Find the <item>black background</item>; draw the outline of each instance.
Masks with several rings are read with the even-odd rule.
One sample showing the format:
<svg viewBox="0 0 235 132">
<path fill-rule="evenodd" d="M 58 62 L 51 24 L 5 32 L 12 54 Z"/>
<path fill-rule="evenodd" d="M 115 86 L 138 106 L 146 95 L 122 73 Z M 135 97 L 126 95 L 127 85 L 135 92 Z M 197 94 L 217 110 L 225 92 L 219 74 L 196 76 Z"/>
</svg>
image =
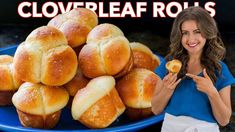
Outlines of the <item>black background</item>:
<svg viewBox="0 0 235 132">
<path fill-rule="evenodd" d="M 99 18 L 99 23 L 103 23 L 105 22 L 112 23 L 118 26 L 123 30 L 139 30 L 146 29 L 159 32 L 165 33 L 169 35 L 169 34 L 173 20 L 173 18 L 153 18 L 152 13 L 152 5 L 150 5 L 154 2 L 161 2 L 165 3 L 166 6 L 168 2 L 172 2 L 172 0 L 145 0 L 148 4 L 147 8 L 147 12 L 143 14 L 141 18 L 132 18 L 128 16 L 129 17 L 121 18 Z M 228 32 L 235 31 L 235 1 L 233 0 L 205 0 L 197 1 L 189 0 L 185 0 L 183 1 L 178 1 L 179 3 L 188 2 L 189 2 L 189 6 L 194 4 L 192 3 L 195 2 L 199 2 L 200 6 L 204 6 L 205 2 L 211 1 L 216 3 L 215 7 L 216 13 L 215 18 L 218 24 L 220 31 L 224 31 Z M 50 18 L 23 18 L 19 16 L 17 10 L 18 6 L 21 2 L 25 2 L 27 0 L 8 0 L 6 1 L 1 1 L 0 8 L 0 24 L 17 24 L 22 25 L 20 24 L 32 25 L 37 26 L 46 25 Z M 30 2 L 38 2 L 38 9 L 40 13 L 42 4 L 48 1 L 49 0 L 28 0 Z M 105 0 L 96 0 L 95 2 L 99 1 L 104 3 L 105 9 L 106 11 L 108 8 L 108 2 L 110 2 L 110 0 L 109 1 Z M 54 0 L 54 2 L 61 2 L 63 1 L 65 6 L 67 5 L 67 2 L 72 2 L 71 0 Z M 144 1 L 144 0 L 138 0 L 140 1 L 134 0 L 136 1 L 131 1 L 132 3 Z M 124 1 L 122 1 L 121 4 L 120 8 L 122 9 Z M 80 0 L 76 0 L 74 1 L 78 1 Z"/>
</svg>

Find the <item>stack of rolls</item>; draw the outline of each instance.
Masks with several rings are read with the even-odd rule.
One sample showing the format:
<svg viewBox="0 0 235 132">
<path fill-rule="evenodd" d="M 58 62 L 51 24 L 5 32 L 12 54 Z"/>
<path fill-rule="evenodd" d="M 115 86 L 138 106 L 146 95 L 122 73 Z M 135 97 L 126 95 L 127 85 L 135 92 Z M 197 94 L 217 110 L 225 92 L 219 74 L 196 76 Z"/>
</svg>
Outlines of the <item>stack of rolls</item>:
<svg viewBox="0 0 235 132">
<path fill-rule="evenodd" d="M 14 91 L 15 93 L 21 84 L 23 82 L 13 74 L 12 64 L 13 60 L 13 57 L 8 55 L 0 55 L 0 106 L 11 105 L 12 103 L 11 99 L 14 93 Z"/>
<path fill-rule="evenodd" d="M 77 92 L 73 100 L 71 110 L 74 120 L 77 120 L 86 126 L 90 128 L 104 128 L 108 126 L 118 118 L 125 110 L 125 106 L 122 101 L 115 87 L 115 81 L 114 77 L 119 78 L 123 76 L 128 73 L 132 69 L 133 63 L 133 59 L 131 49 L 128 41 L 125 37 L 122 31 L 116 26 L 112 24 L 105 23 L 97 26 L 91 30 L 87 37 L 87 42 L 81 49 L 78 57 L 79 63 L 79 69 L 81 69 L 80 77 L 79 77 L 70 83 L 65 85 L 69 91 L 73 90 Z M 84 82 L 84 78 L 88 78 L 91 79 L 87 85 L 83 89 L 82 86 L 79 89 L 78 87 L 79 82 Z M 75 90 L 75 86 L 79 90 Z"/>
<path fill-rule="evenodd" d="M 104 128 L 108 126 L 114 121 L 115 121 L 117 117 L 123 113 L 125 109 L 125 107 L 116 90 L 115 85 L 115 79 L 111 76 L 100 76 L 93 79 L 89 82 L 85 88 L 79 90 L 75 96 L 73 101 L 71 110 L 73 119 L 80 121 L 83 124 L 90 128 Z"/>
<path fill-rule="evenodd" d="M 89 78 L 93 78 L 104 75 L 109 75 L 119 77 L 123 76 L 131 70 L 133 64 L 132 53 L 130 47 L 129 42 L 126 38 L 121 30 L 116 26 L 111 24 L 105 23 L 106 24 L 101 24 L 92 29 L 87 38 L 87 42 L 81 50 L 79 56 L 79 61 L 81 69 L 84 75 Z"/>
<path fill-rule="evenodd" d="M 133 64 L 133 60 L 129 42 L 119 28 L 111 24 L 102 24 L 93 28 L 97 23 L 93 14 L 85 9 L 75 9 L 63 15 L 60 15 L 51 20 L 48 25 L 40 27 L 31 32 L 23 43 L 17 48 L 13 61 L 13 67 L 15 76 L 26 82 L 14 95 L 12 99 L 13 103 L 16 108 L 22 125 L 26 127 L 41 128 L 53 128 L 57 123 L 59 119 L 60 111 L 68 102 L 67 98 L 75 96 L 72 102 L 72 114 L 74 119 L 79 121 L 88 127 L 93 128 L 103 128 L 108 126 L 120 116 L 124 112 L 125 107 L 116 90 L 115 85 L 115 80 L 112 76 L 121 77 L 130 71 Z M 87 45 L 76 47 L 87 40 Z M 87 33 L 92 29 L 86 39 Z M 76 55 L 79 54 L 79 61 Z M 75 34 L 80 32 L 79 28 L 82 34 Z M 77 48 L 77 53 L 73 50 Z M 53 101 L 53 99 L 58 99 L 58 101 Z M 102 76 L 104 75 L 113 75 L 111 76 Z M 54 92 L 56 97 L 52 96 Z M 80 15 L 81 18 L 76 18 Z M 70 35 L 76 30 L 73 35 Z"/>
<path fill-rule="evenodd" d="M 153 53 L 147 46 L 139 42 L 131 42 L 130 45 L 133 53 L 134 61 L 134 66 L 132 67 L 137 68 L 145 68 L 150 70 L 153 71 L 160 65 L 160 61 L 159 57 L 154 54 Z"/>
<path fill-rule="evenodd" d="M 117 26 L 107 23 L 97 25 L 98 21 L 97 15 L 90 10 L 83 8 L 78 8 L 57 16 L 50 21 L 47 26 L 43 26 L 36 29 L 29 34 L 25 41 L 18 46 L 13 59 L 8 56 L 2 59 L 0 56 L 0 84 L 0 96 L 3 92 L 7 97 L 9 92 L 19 89 L 12 97 L 12 101 L 17 110 L 20 121 L 23 126 L 28 127 L 49 129 L 55 127 L 60 118 L 61 110 L 69 103 L 69 97 L 71 97 L 71 112 L 73 119 L 78 121 L 90 128 L 103 128 L 107 127 L 115 121 L 125 111 L 133 119 L 138 119 L 152 115 L 151 108 L 151 100 L 154 89 L 159 78 L 152 72 L 160 63 L 159 58 L 154 55 L 149 48 L 140 43 L 130 43 L 121 30 Z M 0 97 L 0 105 L 7 103 L 1 101 L 3 97 Z M 23 81 L 24 83 L 20 86 Z"/>
<path fill-rule="evenodd" d="M 96 14 L 92 11 L 88 9 L 84 8 L 76 8 L 66 13 L 62 14 L 59 15 L 50 20 L 48 24 L 50 26 L 54 26 L 60 30 L 64 33 L 68 41 L 68 43 L 72 48 L 77 47 L 85 43 L 88 34 L 98 23 L 98 18 Z"/>
<path fill-rule="evenodd" d="M 156 86 L 159 79 L 159 77 L 153 72 L 147 69 L 141 68 L 135 68 L 128 74 L 123 77 L 117 81 L 116 87 L 120 96 L 122 100 L 126 106 L 126 113 L 130 118 L 131 119 L 135 120 L 140 119 L 151 116 L 152 115 L 151 106 L 151 100 Z"/>
<path fill-rule="evenodd" d="M 65 84 L 71 80 L 75 76 L 78 64 L 77 56 L 74 50 L 67 44 L 67 40 L 62 32 L 54 27 L 48 26 L 43 26 L 38 28 L 31 32 L 23 43 L 19 45 L 16 51 L 13 61 L 13 71 L 15 76 L 26 82 L 21 85 L 19 90 L 12 96 L 12 101 L 17 110 L 18 115 L 21 123 L 25 127 L 42 128 L 46 129 L 55 127 L 59 120 L 60 119 L 61 109 L 65 107 L 68 102 L 69 96 L 65 88 L 59 87 Z"/>
</svg>

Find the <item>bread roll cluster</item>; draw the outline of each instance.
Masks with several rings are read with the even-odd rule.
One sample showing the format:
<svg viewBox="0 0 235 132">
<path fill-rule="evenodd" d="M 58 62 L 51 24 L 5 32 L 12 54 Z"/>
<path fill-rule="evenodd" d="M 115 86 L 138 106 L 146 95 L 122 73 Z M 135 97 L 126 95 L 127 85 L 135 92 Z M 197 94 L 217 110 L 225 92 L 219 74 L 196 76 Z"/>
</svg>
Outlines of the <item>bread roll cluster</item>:
<svg viewBox="0 0 235 132">
<path fill-rule="evenodd" d="M 21 124 L 26 127 L 49 129 L 54 127 L 58 122 L 60 118 L 61 111 L 67 104 L 69 99 L 69 95 L 65 88 L 61 86 L 65 84 L 71 80 L 74 76 L 76 74 L 78 63 L 77 57 L 75 51 L 69 46 L 65 37 L 63 33 L 59 30 L 54 27 L 48 26 L 43 26 L 36 29 L 30 33 L 24 42 L 19 45 L 15 53 L 13 61 L 13 67 L 14 75 L 18 78 L 25 82 L 20 87 L 18 91 L 12 96 L 12 101 L 17 110 L 17 111 Z"/>
<path fill-rule="evenodd" d="M 106 128 L 125 112 L 133 119 L 138 119 L 152 115 L 151 108 L 151 100 L 154 89 L 158 80 L 157 76 L 152 72 L 160 63 L 159 58 L 153 54 L 149 48 L 143 44 L 137 42 L 130 44 L 124 34 L 117 26 L 107 23 L 97 25 L 98 19 L 95 13 L 87 9 L 82 8 L 78 8 L 64 14 L 59 15 L 51 20 L 47 26 L 43 26 L 36 29 L 29 34 L 25 41 L 21 43 L 17 49 L 12 63 L 12 68 L 13 74 L 4 76 L 10 76 L 9 82 L 15 77 L 25 82 L 21 85 L 15 85 L 17 81 L 13 81 L 15 87 L 8 88 L 7 85 L 0 89 L 0 94 L 2 89 L 10 90 L 11 89 L 16 90 L 20 86 L 19 90 L 13 95 L 12 101 L 17 111 L 21 124 L 26 127 L 41 128 L 47 129 L 52 128 L 58 123 L 62 109 L 67 105 L 71 108 L 71 114 L 74 120 L 76 120 L 90 128 Z M 3 64 L 0 58 L 0 74 L 2 74 L 2 63 L 6 68 L 9 62 Z M 70 98 L 71 106 L 68 104 Z M 138 117 L 132 116 L 137 114 Z"/>
<path fill-rule="evenodd" d="M 75 9 L 65 15 L 60 15 L 49 22 L 48 26 L 42 26 L 36 29 L 29 34 L 25 41 L 20 44 L 17 49 L 13 61 L 13 70 L 15 76 L 25 82 L 21 85 L 19 90 L 14 95 L 12 99 L 13 103 L 17 110 L 21 124 L 26 127 L 41 128 L 47 129 L 48 128 L 53 128 L 59 120 L 61 112 L 60 111 L 67 105 L 69 98 L 69 93 L 74 95 L 77 90 L 73 90 L 73 88 L 69 88 L 68 92 L 63 85 L 68 86 L 73 86 L 73 80 L 76 80 L 76 73 L 82 73 L 78 71 L 78 57 L 71 45 L 77 44 L 80 45 L 84 43 L 89 32 L 98 23 L 96 14 L 87 9 L 79 8 L 80 9 Z M 82 87 L 88 83 L 88 81 L 81 86 Z"/>
</svg>

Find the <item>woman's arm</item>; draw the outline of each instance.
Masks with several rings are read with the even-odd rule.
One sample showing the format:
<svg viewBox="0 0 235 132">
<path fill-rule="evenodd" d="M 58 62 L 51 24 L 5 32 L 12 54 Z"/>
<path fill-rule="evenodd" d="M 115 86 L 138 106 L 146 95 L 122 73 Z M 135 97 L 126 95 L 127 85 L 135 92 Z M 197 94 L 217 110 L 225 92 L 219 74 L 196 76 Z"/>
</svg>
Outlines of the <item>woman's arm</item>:
<svg viewBox="0 0 235 132">
<path fill-rule="evenodd" d="M 211 105 L 213 114 L 218 123 L 222 126 L 224 126 L 228 124 L 231 116 L 231 105 L 230 94 L 231 86 L 228 86 L 224 88 L 218 92 L 216 88 L 214 86 L 210 78 L 206 72 L 205 68 L 203 71 L 203 73 L 204 77 L 202 77 L 190 74 L 185 74 L 188 76 L 192 78 L 195 82 L 198 90 L 205 93 L 208 97 Z"/>
<path fill-rule="evenodd" d="M 168 75 L 163 78 L 163 80 L 159 79 L 159 81 L 156 86 L 152 100 L 152 112 L 157 115 L 158 114 L 160 114 L 165 108 L 173 93 L 175 88 L 181 80 L 182 79 L 178 79 L 177 81 L 177 74 L 175 74 L 169 73 Z"/>
<path fill-rule="evenodd" d="M 222 126 L 224 126 L 228 124 L 229 123 L 232 111 L 231 108 L 231 101 L 230 96 L 231 86 L 228 86 L 224 88 L 219 92 L 216 90 L 211 91 L 208 95 L 210 102 L 210 103 L 212 107 L 213 114 L 218 123 Z"/>
</svg>

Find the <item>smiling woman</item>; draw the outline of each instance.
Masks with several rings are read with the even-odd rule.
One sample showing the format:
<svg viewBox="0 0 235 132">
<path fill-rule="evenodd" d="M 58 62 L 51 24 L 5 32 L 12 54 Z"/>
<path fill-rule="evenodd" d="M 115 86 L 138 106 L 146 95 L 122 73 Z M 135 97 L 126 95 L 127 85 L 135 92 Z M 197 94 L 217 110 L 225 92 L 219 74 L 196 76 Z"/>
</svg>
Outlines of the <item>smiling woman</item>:
<svg viewBox="0 0 235 132">
<path fill-rule="evenodd" d="M 161 78 L 159 85 L 156 87 L 154 95 L 152 99 L 152 110 L 156 115 L 160 113 L 164 110 L 166 112 L 162 127 L 162 132 L 169 132 L 173 131 L 178 132 L 187 132 L 196 130 L 199 131 L 208 131 L 219 132 L 219 125 L 224 126 L 228 124 L 231 116 L 231 102 L 230 97 L 231 85 L 235 83 L 235 81 L 226 64 L 222 60 L 225 54 L 225 48 L 219 35 L 215 20 L 211 17 L 207 11 L 200 7 L 189 7 L 178 14 L 173 24 L 170 39 L 170 51 L 166 57 L 166 61 L 169 61 L 173 59 L 179 59 L 183 64 L 177 79 L 177 74 L 167 73 L 165 66 L 166 62 L 162 62 L 160 66 L 157 68 L 156 72 Z"/>
<path fill-rule="evenodd" d="M 195 54 L 200 55 L 202 52 L 203 47 L 204 47 L 206 42 L 206 38 L 201 33 L 200 29 L 198 29 L 197 24 L 197 22 L 193 20 L 189 20 L 182 23 L 182 38 L 181 42 L 183 46 L 188 52 L 190 54 Z"/>
</svg>

